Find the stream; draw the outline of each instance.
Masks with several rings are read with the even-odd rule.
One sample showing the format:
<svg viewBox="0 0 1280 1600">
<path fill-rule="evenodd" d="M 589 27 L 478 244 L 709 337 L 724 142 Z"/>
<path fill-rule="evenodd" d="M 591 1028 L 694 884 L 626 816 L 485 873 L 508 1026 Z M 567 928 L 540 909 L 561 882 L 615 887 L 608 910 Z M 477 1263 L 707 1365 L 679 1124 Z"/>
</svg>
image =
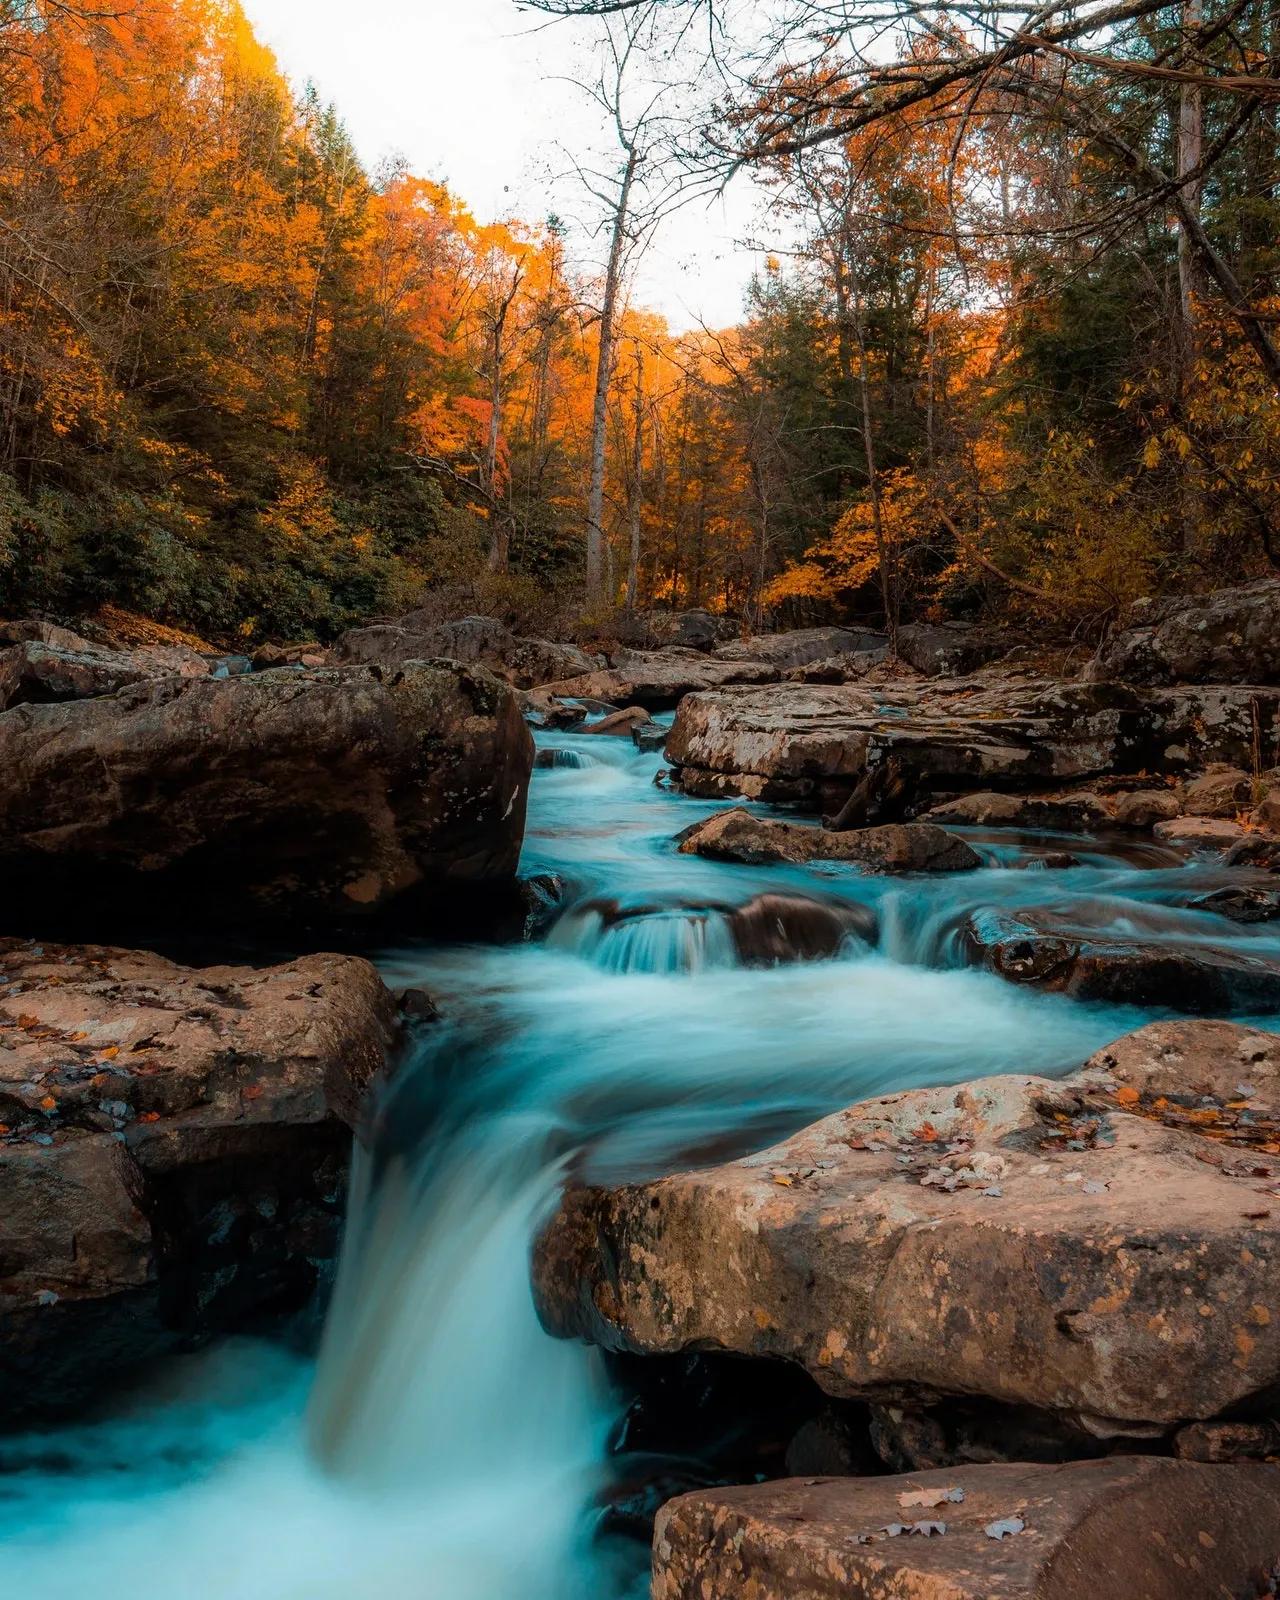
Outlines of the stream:
<svg viewBox="0 0 1280 1600">
<path fill-rule="evenodd" d="M 625 1468 L 611 1446 L 627 1396 L 599 1353 L 545 1336 L 528 1289 L 530 1240 L 566 1178 L 630 1178 L 746 1152 L 868 1094 L 1007 1071 L 1062 1072 L 1155 1014 L 1039 994 L 962 965 L 956 926 L 973 907 L 1051 906 L 1071 925 L 1280 953 L 1277 935 L 1183 908 L 1187 899 L 1230 881 L 1221 867 L 1183 864 L 1147 843 L 966 833 L 986 863 L 975 873 L 920 879 L 871 878 L 841 864 L 740 868 L 676 854 L 671 837 L 717 809 L 654 785 L 661 757 L 636 752 L 629 741 L 579 734 L 538 735 L 558 764 L 534 772 L 523 871 L 564 886 L 530 941 L 502 946 L 406 946 L 380 955 L 386 980 L 430 991 L 445 1020 L 419 1029 L 412 1052 L 374 1110 L 368 1147 L 357 1152 L 343 1255 L 318 1357 L 266 1342 L 237 1340 L 167 1367 L 147 1393 L 88 1425 L 0 1441 L 0 1561 L 5 1593 L 35 1600 L 593 1600 L 630 1600 L 647 1592 L 647 1554 L 639 1541 L 601 1533 L 601 1506 Z M 841 933 L 828 959 L 743 967 L 730 916 L 763 892 L 817 898 Z M 1046 855 L 1067 849 L 1080 864 L 1046 868 Z"/>
</svg>

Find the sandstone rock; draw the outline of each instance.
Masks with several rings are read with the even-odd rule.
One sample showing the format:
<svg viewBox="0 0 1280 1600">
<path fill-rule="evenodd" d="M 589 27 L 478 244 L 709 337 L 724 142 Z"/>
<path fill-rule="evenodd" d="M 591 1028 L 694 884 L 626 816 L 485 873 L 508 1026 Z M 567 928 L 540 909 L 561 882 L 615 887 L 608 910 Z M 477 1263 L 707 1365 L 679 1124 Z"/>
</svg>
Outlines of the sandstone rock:
<svg viewBox="0 0 1280 1600">
<path fill-rule="evenodd" d="M 1069 994 L 1078 999 L 1168 1008 L 1187 1013 L 1206 1015 L 1280 1011 L 1280 960 L 1235 949 L 1179 942 L 1159 943 L 1137 937 L 1088 932 L 1059 924 L 1052 913 L 1030 910 L 1008 913 L 986 908 L 969 914 L 961 934 L 972 959 L 1008 980 Z"/>
<path fill-rule="evenodd" d="M 1280 1544 L 1280 1468 L 1263 1465 L 1213 1467 L 1152 1458 L 1120 1457 L 1104 1461 L 1049 1465 L 986 1466 L 898 1477 L 796 1479 L 686 1494 L 662 1508 L 655 1529 L 653 1600 L 844 1600 L 1082 1600 L 1196 1600 L 1267 1594 Z M 954 1490 L 964 1497 L 931 1507 L 920 1503 Z M 916 1528 L 934 1525 L 932 1536 Z"/>
<path fill-rule="evenodd" d="M 255 650 L 252 659 L 253 668 L 259 671 L 270 670 L 284 666 L 300 666 L 312 668 L 330 665 L 330 652 L 318 642 L 312 641 L 293 644 L 264 644 Z"/>
<path fill-rule="evenodd" d="M 91 946 L 65 947 L 0 940 L 0 1412 L 8 1421 L 28 1412 L 76 1405 L 125 1378 L 138 1365 L 201 1337 L 247 1325 L 252 1317 L 295 1308 L 307 1298 L 336 1247 L 349 1132 L 370 1079 L 384 1065 L 395 1027 L 395 1006 L 373 968 L 363 960 L 322 954 L 273 968 L 185 968 L 150 954 Z"/>
<path fill-rule="evenodd" d="M 1252 746 L 1254 709 L 1258 710 L 1265 741 L 1274 741 L 1280 724 L 1280 692 L 1196 687 L 1142 692 L 1117 684 L 1063 682 L 1026 675 L 996 672 L 971 679 L 828 686 L 793 683 L 731 688 L 690 694 L 679 705 L 667 751 L 689 793 L 821 802 L 835 783 L 851 788 L 867 767 L 893 753 L 919 789 L 951 791 L 968 788 L 1028 790 L 1102 775 L 1199 769 L 1212 759 L 1240 759 Z"/>
<path fill-rule="evenodd" d="M 68 628 L 36 619 L 17 619 L 5 621 L 0 619 L 0 644 L 7 645 L 36 642 L 52 646 L 57 649 L 76 652 L 90 647 L 90 642 Z"/>
<path fill-rule="evenodd" d="M 1090 790 L 1055 794 L 1021 794 L 983 791 L 955 798 L 931 809 L 926 820 L 942 825 L 1013 827 L 1030 830 L 1081 832 L 1108 826 L 1112 820 L 1112 813 L 1100 796 Z"/>
<path fill-rule="evenodd" d="M 515 687 L 527 689 L 558 679 L 592 672 L 600 663 L 575 646 L 517 637 L 501 622 L 488 617 L 469 617 L 447 623 L 429 624 L 426 614 L 411 613 L 395 622 L 351 630 L 339 639 L 333 650 L 337 660 L 395 668 L 410 660 L 448 659 L 485 667 Z"/>
<path fill-rule="evenodd" d="M 1272 783 L 1249 815 L 1249 821 L 1252 826 L 1274 834 L 1280 834 L 1280 784 Z"/>
<path fill-rule="evenodd" d="M 777 683 L 780 669 L 770 663 L 726 661 L 694 653 L 644 652 L 627 650 L 615 653 L 613 668 L 546 683 L 542 688 L 547 694 L 569 699 L 594 698 L 627 705 L 636 704 L 653 711 L 673 708 L 689 693 L 736 684 Z"/>
<path fill-rule="evenodd" d="M 1234 818 L 1249 805 L 1252 793 L 1252 781 L 1248 773 L 1239 768 L 1223 765 L 1216 765 L 1204 773 L 1188 781 L 1183 787 L 1183 810 L 1188 816 L 1203 817 Z"/>
<path fill-rule="evenodd" d="M 1008 654 L 1012 644 L 998 635 L 984 632 L 962 623 L 908 624 L 899 628 L 897 639 L 898 655 L 904 662 L 930 677 L 957 677 L 969 675 L 985 665 Z"/>
<path fill-rule="evenodd" d="M 837 628 L 811 628 L 772 634 L 756 635 L 719 646 L 714 652 L 716 659 L 740 662 L 765 662 L 784 670 L 804 667 L 813 663 L 855 654 L 879 654 L 882 658 L 888 647 L 887 635 L 869 631 Z"/>
<path fill-rule="evenodd" d="M 717 860 L 756 864 L 821 860 L 855 862 L 869 871 L 881 873 L 972 870 L 981 864 L 979 856 L 962 840 L 931 824 L 893 824 L 838 833 L 759 817 L 740 808 L 719 813 L 680 835 L 679 852 Z"/>
<path fill-rule="evenodd" d="M 169 646 L 142 647 L 122 652 L 77 640 L 73 646 L 32 641 L 14 645 L 0 652 L 0 710 L 19 704 L 44 704 L 112 695 L 128 684 L 173 677 L 208 676 L 209 662 L 194 653 Z M 50 630 L 62 635 L 66 630 Z"/>
<path fill-rule="evenodd" d="M 1185 816 L 1158 823 L 1154 829 L 1156 838 L 1172 846 L 1192 852 L 1222 852 L 1228 850 L 1245 837 L 1245 829 L 1238 823 L 1218 818 Z"/>
<path fill-rule="evenodd" d="M 481 669 L 414 663 L 393 676 L 368 668 L 275 671 L 229 680 L 169 680 L 129 687 L 113 699 L 15 708 L 0 717 L 0 883 L 9 894 L 38 895 L 40 904 L 110 894 L 126 907 L 131 896 L 194 898 L 202 917 L 364 918 L 406 896 L 429 901 L 464 884 L 472 892 L 513 879 L 521 841 L 533 744 L 510 691 Z"/>
<path fill-rule="evenodd" d="M 631 737 L 636 730 L 649 727 L 652 723 L 648 710 L 639 706 L 630 706 L 606 715 L 601 721 L 579 728 L 582 734 L 593 735 Z"/>
<path fill-rule="evenodd" d="M 1228 1422 L 1192 1424 L 1178 1431 L 1174 1442 L 1175 1454 L 1183 1460 L 1211 1463 L 1226 1463 L 1247 1460 L 1261 1460 L 1280 1456 L 1280 1422 L 1272 1421 L 1252 1423 L 1238 1423 Z"/>
<path fill-rule="evenodd" d="M 1270 579 L 1251 585 L 1159 601 L 1145 601 L 1134 607 L 1127 625 L 1106 644 L 1086 671 L 1093 680 L 1115 680 L 1136 683 L 1201 683 L 1272 684 L 1280 682 L 1280 580 Z"/>
<path fill-rule="evenodd" d="M 1250 886 L 1228 886 L 1189 901 L 1189 908 L 1222 916 L 1242 924 L 1252 924 L 1280 919 L 1280 890 L 1271 890 Z"/>
<path fill-rule="evenodd" d="M 1151 828 L 1157 823 L 1179 817 L 1182 808 L 1176 796 L 1167 790 L 1139 790 L 1119 793 L 1113 798 L 1111 809 L 1113 823 L 1119 827 L 1143 830 Z"/>
<path fill-rule="evenodd" d="M 621 643 L 640 649 L 657 649 L 668 645 L 706 652 L 737 636 L 739 629 L 735 619 L 697 609 L 680 612 L 657 610 L 633 614 L 620 620 L 615 630 Z"/>
<path fill-rule="evenodd" d="M 1246 1418 L 1280 1380 L 1280 1159 L 1270 1153 L 1280 1101 L 1275 1040 L 1239 1027 L 1163 1024 L 1123 1040 L 1062 1085 L 1020 1075 L 895 1094 L 855 1106 L 743 1160 L 638 1185 L 570 1189 L 536 1249 L 535 1276 L 539 1310 L 551 1331 L 649 1355 L 705 1349 L 798 1362 L 832 1397 L 851 1398 L 969 1396 L 1071 1417 L 1100 1437 L 1160 1433 L 1226 1413 Z M 1252 1123 L 1233 1110 L 1246 1061 Z"/>
<path fill-rule="evenodd" d="M 798 667 L 783 670 L 783 681 L 803 683 L 837 685 L 860 682 L 879 672 L 883 672 L 888 658 L 882 651 L 862 651 L 823 659 Z M 900 677 L 903 669 L 899 663 L 895 669 Z"/>
</svg>

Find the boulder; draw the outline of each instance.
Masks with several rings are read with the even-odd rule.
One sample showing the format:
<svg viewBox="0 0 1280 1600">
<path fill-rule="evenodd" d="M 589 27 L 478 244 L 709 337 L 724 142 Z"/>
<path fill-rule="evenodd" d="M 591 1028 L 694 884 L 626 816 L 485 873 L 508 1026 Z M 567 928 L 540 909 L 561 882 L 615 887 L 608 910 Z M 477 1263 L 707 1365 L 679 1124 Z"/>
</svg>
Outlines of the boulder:
<svg viewBox="0 0 1280 1600">
<path fill-rule="evenodd" d="M 1246 836 L 1246 830 L 1238 823 L 1220 818 L 1183 816 L 1157 823 L 1154 829 L 1156 838 L 1170 846 L 1190 852 L 1219 853 L 1229 850 Z"/>
<path fill-rule="evenodd" d="M 1201 688 L 1140 691 L 1118 684 L 1065 682 L 1006 671 L 967 679 L 829 685 L 784 683 L 691 693 L 679 706 L 667 749 L 688 792 L 708 797 L 731 794 L 814 804 L 829 803 L 833 787 L 852 788 L 868 766 L 895 754 L 910 780 L 921 790 L 1031 790 L 1102 775 L 1197 770 L 1213 759 L 1238 759 L 1253 746 L 1255 712 L 1268 748 L 1280 729 L 1280 691 Z"/>
<path fill-rule="evenodd" d="M 1249 774 L 1240 768 L 1219 764 L 1200 775 L 1189 780 L 1183 787 L 1183 810 L 1187 815 L 1195 817 L 1235 818 L 1251 804 L 1253 785 Z"/>
<path fill-rule="evenodd" d="M 1225 887 L 1195 898 L 1189 902 L 1189 908 L 1222 916 L 1242 924 L 1253 924 L 1280 919 L 1280 890 L 1241 885 Z"/>
<path fill-rule="evenodd" d="M 1051 794 L 1023 794 L 983 791 L 957 797 L 932 808 L 925 820 L 942 825 L 1015 828 L 1040 831 L 1086 832 L 1111 825 L 1111 811 L 1099 795 L 1092 791 L 1083 790 Z"/>
<path fill-rule="evenodd" d="M 964 623 L 951 622 L 939 624 L 908 624 L 899 628 L 897 636 L 897 654 L 902 661 L 929 677 L 960 677 L 968 675 L 1008 654 L 1012 643 L 998 635 L 984 632 Z"/>
<path fill-rule="evenodd" d="M 838 832 L 763 818 L 740 808 L 723 811 L 679 835 L 679 853 L 694 854 L 716 860 L 758 865 L 776 862 L 803 863 L 817 860 L 850 862 L 874 873 L 944 872 L 973 870 L 982 864 L 979 856 L 965 841 L 932 824 L 895 824 Z"/>
<path fill-rule="evenodd" d="M 253 654 L 252 663 L 254 670 L 262 671 L 284 666 L 322 667 L 331 664 L 331 652 L 316 641 L 292 644 L 265 644 L 258 647 Z"/>
<path fill-rule="evenodd" d="M 679 612 L 656 610 L 632 614 L 620 620 L 614 630 L 620 643 L 636 648 L 649 650 L 672 646 L 706 652 L 738 635 L 739 627 L 735 619 L 698 609 Z"/>
<path fill-rule="evenodd" d="M 962 940 L 972 960 L 1008 980 L 1071 995 L 1077 999 L 1168 1008 L 1190 1014 L 1213 1015 L 1280 1011 L 1280 960 L 1239 950 L 1084 931 L 1058 923 L 1051 911 L 1023 910 L 1013 913 L 984 908 L 970 913 L 962 928 Z"/>
<path fill-rule="evenodd" d="M 1244 1420 L 1268 1403 L 1280 1378 L 1280 1160 L 1275 1152 L 1280 1075 L 1275 1039 L 1241 1027 L 1161 1023 L 1113 1046 L 1064 1083 L 1017 1075 L 889 1095 L 853 1106 L 754 1156 L 645 1183 L 571 1188 L 535 1248 L 535 1286 L 540 1313 L 551 1332 L 648 1355 L 710 1350 L 798 1363 L 831 1397 L 909 1403 L 959 1395 L 1069 1418 L 1096 1437 L 1165 1437 L 1184 1424 L 1229 1414 Z"/>
<path fill-rule="evenodd" d="M 470 894 L 512 881 L 518 860 L 533 748 L 511 691 L 483 670 L 443 663 L 411 663 L 392 676 L 375 668 L 285 669 L 226 680 L 173 679 L 128 687 L 113 699 L 15 708 L 0 716 L 0 886 L 41 906 L 98 895 L 124 906 L 167 899 L 199 905 L 201 918 L 362 919 L 407 898 L 430 903 L 465 886 Z"/>
<path fill-rule="evenodd" d="M 688 1493 L 668 1503 L 658 1514 L 654 1541 L 653 1600 L 971 1600 L 1206 1600 L 1272 1593 L 1280 1535 L 1280 1467 L 1265 1465 L 1210 1466 L 1146 1457 L 1051 1465 L 991 1465 L 897 1477 L 795 1479 Z"/>
<path fill-rule="evenodd" d="M 75 652 L 88 647 L 89 641 L 67 628 L 38 619 L 16 619 L 12 620 L 0 620 L 0 645 L 11 645 L 29 642 L 36 642 L 52 646 L 58 649 Z"/>
<path fill-rule="evenodd" d="M 882 659 L 888 648 L 888 636 L 876 632 L 838 628 L 810 628 L 771 634 L 755 635 L 720 646 L 713 653 L 718 660 L 745 662 L 766 662 L 784 670 L 806 667 L 813 663 L 856 654 L 878 654 Z"/>
<path fill-rule="evenodd" d="M 144 952 L 4 940 L 0 946 L 0 1415 L 8 1422 L 29 1413 L 73 1407 L 119 1383 L 157 1356 L 304 1304 L 336 1252 L 350 1136 L 366 1087 L 385 1062 L 395 1029 L 395 1005 L 369 962 L 325 954 L 270 968 L 187 968 Z"/>
<path fill-rule="evenodd" d="M 1090 679 L 1159 684 L 1280 684 L 1280 579 L 1269 579 L 1254 584 L 1197 595 L 1139 602 L 1126 620 L 1126 625 L 1113 635 L 1086 670 Z"/>
<path fill-rule="evenodd" d="M 37 640 L 17 643 L 0 652 L 0 711 L 19 704 L 45 704 L 112 695 L 129 684 L 172 677 L 203 677 L 209 674 L 209 662 L 198 654 L 171 646 L 145 646 L 126 651 L 110 649 L 68 636 L 75 644 L 48 643 Z M 51 633 L 65 634 L 65 630 L 53 629 Z"/>
<path fill-rule="evenodd" d="M 623 651 L 615 652 L 612 668 L 551 682 L 542 686 L 544 694 L 571 699 L 597 699 L 625 705 L 641 705 L 650 710 L 669 709 L 679 704 L 687 694 L 737 684 L 776 683 L 780 675 L 778 667 L 766 662 L 726 661 L 695 653 Z"/>
<path fill-rule="evenodd" d="M 600 721 L 581 727 L 578 731 L 585 735 L 595 735 L 633 737 L 636 732 L 653 726 L 649 713 L 644 707 L 630 706 L 605 715 Z"/>
<path fill-rule="evenodd" d="M 1177 796 L 1168 790 L 1154 790 L 1124 791 L 1113 796 L 1111 802 L 1112 820 L 1115 826 L 1130 829 L 1145 830 L 1153 828 L 1156 824 L 1179 817 L 1182 808 Z"/>
<path fill-rule="evenodd" d="M 553 680 L 592 672 L 601 663 L 575 646 L 515 636 L 503 623 L 488 617 L 468 617 L 449 623 L 429 624 L 425 614 L 411 613 L 393 623 L 376 624 L 347 632 L 333 647 L 336 660 L 395 668 L 410 660 L 448 659 L 485 667 L 516 688 L 529 689 Z"/>
</svg>

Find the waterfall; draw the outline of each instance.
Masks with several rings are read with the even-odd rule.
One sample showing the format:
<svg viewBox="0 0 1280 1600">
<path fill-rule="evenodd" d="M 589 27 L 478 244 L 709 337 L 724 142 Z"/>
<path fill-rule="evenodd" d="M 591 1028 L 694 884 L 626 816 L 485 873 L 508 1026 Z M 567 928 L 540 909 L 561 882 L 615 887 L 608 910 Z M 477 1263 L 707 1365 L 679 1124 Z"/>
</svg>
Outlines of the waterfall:
<svg viewBox="0 0 1280 1600">
<path fill-rule="evenodd" d="M 610 914 L 610 909 L 592 905 L 568 911 L 553 927 L 547 941 L 552 947 L 581 956 L 611 973 L 692 974 L 739 965 L 739 958 L 728 914 L 718 909 L 675 908 Z"/>
</svg>

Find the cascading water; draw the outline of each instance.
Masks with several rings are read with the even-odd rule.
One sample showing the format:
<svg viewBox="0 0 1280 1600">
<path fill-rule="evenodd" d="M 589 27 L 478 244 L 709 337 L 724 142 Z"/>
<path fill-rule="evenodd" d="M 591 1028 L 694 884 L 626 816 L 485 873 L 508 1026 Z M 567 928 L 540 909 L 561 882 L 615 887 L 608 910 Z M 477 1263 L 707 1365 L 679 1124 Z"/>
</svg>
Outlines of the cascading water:
<svg viewBox="0 0 1280 1600">
<path fill-rule="evenodd" d="M 591 760 L 545 767 L 534 779 L 524 870 L 568 886 L 551 938 L 506 948 L 402 949 L 383 958 L 387 980 L 429 988 L 443 1008 L 381 1098 L 355 1169 L 344 1253 L 318 1363 L 245 1340 L 165 1371 L 154 1393 L 91 1426 L 0 1444 L 0 1565 L 8 1592 L 27 1600 L 328 1600 L 614 1600 L 644 1592 L 645 1551 L 594 1539 L 598 1503 L 611 1482 L 606 1440 L 619 1403 L 594 1352 L 549 1340 L 537 1324 L 529 1283 L 530 1240 L 566 1175 L 622 1180 L 750 1149 L 862 1095 L 1005 1070 L 1062 1071 L 1148 1014 L 1071 1002 L 964 968 L 949 940 L 970 909 L 1046 907 L 1086 927 L 1127 921 L 1155 940 L 1231 943 L 1277 955 L 1277 936 L 1184 907 L 1226 880 L 1212 867 L 1126 862 L 1080 840 L 1052 841 L 1079 859 L 1071 871 L 1017 872 L 1044 844 L 983 840 L 990 867 L 953 878 L 880 881 L 842 866 L 741 868 L 676 854 L 671 836 L 714 809 L 653 787 L 659 759 L 609 736 L 558 733 L 541 743 Z M 809 960 L 779 961 L 782 940 Z"/>
</svg>

